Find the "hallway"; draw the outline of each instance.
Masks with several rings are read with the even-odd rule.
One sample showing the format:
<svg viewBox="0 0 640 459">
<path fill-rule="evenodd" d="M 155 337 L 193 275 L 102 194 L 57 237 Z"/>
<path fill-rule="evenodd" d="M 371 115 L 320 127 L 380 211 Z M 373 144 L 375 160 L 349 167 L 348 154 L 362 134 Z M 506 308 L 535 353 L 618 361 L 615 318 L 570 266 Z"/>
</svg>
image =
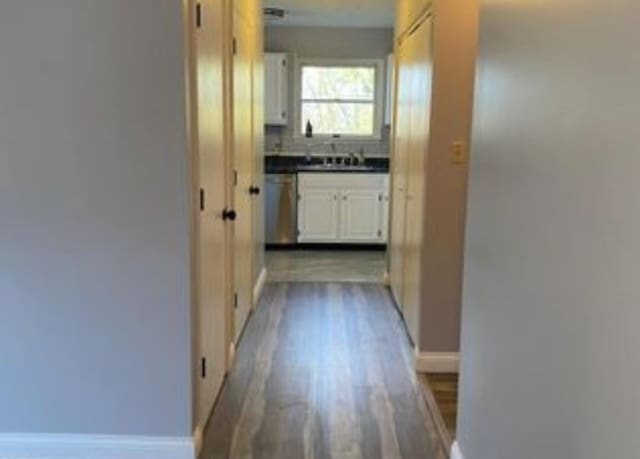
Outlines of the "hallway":
<svg viewBox="0 0 640 459">
<path fill-rule="evenodd" d="M 384 286 L 371 284 L 275 283 L 267 285 L 261 302 L 248 324 L 239 347 L 235 365 L 223 389 L 205 435 L 203 458 L 337 458 L 408 458 L 442 459 L 448 457 L 439 443 L 435 428 L 422 398 L 420 386 L 413 370 L 413 354 L 399 317 Z"/>
</svg>

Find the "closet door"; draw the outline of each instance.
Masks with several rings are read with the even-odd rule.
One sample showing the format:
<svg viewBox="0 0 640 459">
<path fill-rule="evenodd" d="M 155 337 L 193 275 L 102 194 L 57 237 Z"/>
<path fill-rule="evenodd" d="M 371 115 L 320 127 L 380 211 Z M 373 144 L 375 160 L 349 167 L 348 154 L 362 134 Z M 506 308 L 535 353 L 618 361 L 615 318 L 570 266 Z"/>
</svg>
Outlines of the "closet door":
<svg viewBox="0 0 640 459">
<path fill-rule="evenodd" d="M 234 304 L 234 338 L 238 341 L 253 305 L 253 255 L 254 251 L 253 238 L 253 197 L 251 193 L 253 186 L 254 160 L 253 143 L 253 120 L 252 59 L 251 40 L 252 26 L 244 15 L 234 8 L 233 17 L 233 32 L 234 40 L 233 53 L 233 159 L 235 172 L 234 177 L 234 207 L 236 211 L 234 250 L 235 293 Z"/>
<path fill-rule="evenodd" d="M 405 252 L 404 259 L 405 265 L 403 299 L 403 310 L 408 329 L 414 342 L 417 343 L 421 317 L 423 274 L 422 266 L 425 240 L 429 237 L 424 230 L 424 219 L 426 202 L 425 179 L 428 166 L 431 104 L 432 72 L 432 19 L 428 16 L 407 40 L 410 80 L 407 84 L 411 95 L 409 132 L 406 148 L 408 168 L 407 172 Z"/>
<path fill-rule="evenodd" d="M 265 268 L 265 244 L 266 240 L 265 217 L 265 183 L 264 140 L 265 74 L 262 12 L 259 8 L 256 18 L 252 43 L 253 111 L 253 206 L 253 250 L 254 286 L 258 284 Z M 255 307 L 259 299 L 255 294 L 252 305 Z"/>
<path fill-rule="evenodd" d="M 399 37 L 409 29 L 420 16 L 429 6 L 430 0 L 396 0 L 396 37 Z"/>
<path fill-rule="evenodd" d="M 225 262 L 231 254 L 225 242 L 227 226 L 222 217 L 222 210 L 225 206 L 226 169 L 225 152 L 225 125 L 224 114 L 220 107 L 224 105 L 224 70 L 223 65 L 224 41 L 222 20 L 224 16 L 220 2 L 209 0 L 190 1 L 187 18 L 190 39 L 189 74 L 189 97 L 191 113 L 190 128 L 190 139 L 193 162 L 194 202 L 194 286 L 196 299 L 194 337 L 195 420 L 198 427 L 204 428 L 222 384 L 226 368 L 227 331 L 226 324 L 226 285 L 232 280 L 226 276 Z"/>
<path fill-rule="evenodd" d="M 402 310 L 403 304 L 405 252 L 406 208 L 408 158 L 408 152 L 411 116 L 411 73 L 409 47 L 408 42 L 403 42 L 397 50 L 398 67 L 397 82 L 397 105 L 395 123 L 394 150 L 392 156 L 392 187 L 390 251 L 390 276 L 391 288 L 395 301 Z"/>
</svg>

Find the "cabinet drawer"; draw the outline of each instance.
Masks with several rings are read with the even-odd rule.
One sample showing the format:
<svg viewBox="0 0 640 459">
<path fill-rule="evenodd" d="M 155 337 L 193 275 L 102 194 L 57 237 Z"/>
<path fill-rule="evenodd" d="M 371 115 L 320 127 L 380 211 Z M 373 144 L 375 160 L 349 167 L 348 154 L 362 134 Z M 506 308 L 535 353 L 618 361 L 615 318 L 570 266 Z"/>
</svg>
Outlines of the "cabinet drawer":
<svg viewBox="0 0 640 459">
<path fill-rule="evenodd" d="M 318 188 L 341 189 L 345 188 L 352 189 L 385 189 L 388 183 L 388 174 L 350 173 L 304 173 L 298 175 L 299 185 L 299 189 L 312 188 Z"/>
</svg>

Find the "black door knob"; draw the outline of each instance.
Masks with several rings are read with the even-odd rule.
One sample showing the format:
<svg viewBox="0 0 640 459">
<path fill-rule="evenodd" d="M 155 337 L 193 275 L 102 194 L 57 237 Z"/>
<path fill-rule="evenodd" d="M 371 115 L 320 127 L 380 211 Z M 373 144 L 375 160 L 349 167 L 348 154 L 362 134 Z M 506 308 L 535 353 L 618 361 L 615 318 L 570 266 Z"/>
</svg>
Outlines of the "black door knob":
<svg viewBox="0 0 640 459">
<path fill-rule="evenodd" d="M 249 189 L 249 193 L 252 195 L 259 195 L 261 191 L 259 187 L 255 186 L 251 186 Z"/>
<path fill-rule="evenodd" d="M 224 209 L 222 212 L 222 219 L 226 221 L 235 221 L 237 217 L 237 214 L 235 210 L 231 209 Z"/>
</svg>

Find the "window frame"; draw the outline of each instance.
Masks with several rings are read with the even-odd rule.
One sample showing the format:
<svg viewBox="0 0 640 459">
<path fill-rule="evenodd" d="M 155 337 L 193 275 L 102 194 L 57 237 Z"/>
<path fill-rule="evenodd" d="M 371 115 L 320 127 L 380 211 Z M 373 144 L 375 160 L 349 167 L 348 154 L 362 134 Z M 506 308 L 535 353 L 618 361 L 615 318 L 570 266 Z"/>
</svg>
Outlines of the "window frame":
<svg viewBox="0 0 640 459">
<path fill-rule="evenodd" d="M 373 135 L 350 135 L 320 134 L 315 133 L 313 138 L 322 141 L 333 140 L 337 142 L 363 141 L 370 140 L 380 140 L 384 119 L 384 81 L 385 63 L 384 59 L 328 58 L 295 58 L 295 101 L 294 138 L 298 140 L 307 138 L 303 135 L 302 106 L 303 102 L 302 95 L 302 67 L 307 66 L 332 67 L 371 67 L 375 69 L 374 116 Z"/>
</svg>

